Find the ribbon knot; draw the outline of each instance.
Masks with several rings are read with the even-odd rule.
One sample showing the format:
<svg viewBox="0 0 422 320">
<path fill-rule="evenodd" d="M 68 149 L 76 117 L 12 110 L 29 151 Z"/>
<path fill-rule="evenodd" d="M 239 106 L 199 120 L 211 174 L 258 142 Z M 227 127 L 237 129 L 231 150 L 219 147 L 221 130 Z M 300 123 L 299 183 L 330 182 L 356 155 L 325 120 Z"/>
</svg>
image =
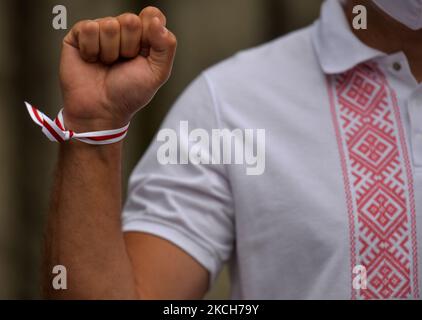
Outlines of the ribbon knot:
<svg viewBox="0 0 422 320">
<path fill-rule="evenodd" d="M 54 121 L 29 103 L 25 102 L 27 110 L 33 121 L 42 128 L 42 132 L 47 136 L 50 141 L 62 143 L 74 139 L 88 144 L 97 145 L 103 145 L 115 143 L 121 141 L 126 137 L 130 123 L 123 127 L 118 129 L 81 133 L 76 133 L 70 130 L 65 129 L 62 109 Z"/>
</svg>

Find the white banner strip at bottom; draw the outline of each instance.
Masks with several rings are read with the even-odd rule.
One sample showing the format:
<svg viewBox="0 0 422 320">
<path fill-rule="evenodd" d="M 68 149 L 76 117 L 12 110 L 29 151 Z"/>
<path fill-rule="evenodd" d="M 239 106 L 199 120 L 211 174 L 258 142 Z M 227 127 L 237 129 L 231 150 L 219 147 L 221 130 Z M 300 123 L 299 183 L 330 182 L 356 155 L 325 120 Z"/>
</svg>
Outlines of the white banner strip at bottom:
<svg viewBox="0 0 422 320">
<path fill-rule="evenodd" d="M 74 139 L 88 144 L 97 145 L 103 145 L 115 143 L 121 141 L 126 137 L 130 123 L 123 128 L 111 130 L 80 133 L 76 133 L 70 130 L 65 129 L 63 117 L 63 110 L 60 111 L 56 119 L 53 121 L 43 113 L 29 103 L 25 102 L 27 110 L 33 121 L 42 128 L 42 132 L 52 141 L 62 143 Z"/>
</svg>

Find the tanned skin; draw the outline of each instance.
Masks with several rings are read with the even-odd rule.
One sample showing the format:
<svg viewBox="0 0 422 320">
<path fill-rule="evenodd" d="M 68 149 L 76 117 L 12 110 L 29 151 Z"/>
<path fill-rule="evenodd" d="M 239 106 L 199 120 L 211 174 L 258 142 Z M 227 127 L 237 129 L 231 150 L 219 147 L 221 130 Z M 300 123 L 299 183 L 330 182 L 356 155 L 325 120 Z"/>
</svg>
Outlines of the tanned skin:
<svg viewBox="0 0 422 320">
<path fill-rule="evenodd" d="M 121 233 L 122 190 L 121 180 L 122 142 L 104 146 L 92 146 L 73 141 L 61 145 L 53 190 L 46 234 L 43 275 L 44 294 L 46 298 L 63 299 L 187 299 L 202 298 L 208 287 L 208 272 L 194 259 L 178 247 L 160 238 L 142 233 Z M 70 129 L 80 132 L 118 128 L 128 123 L 140 107 L 146 106 L 160 87 L 167 81 L 171 71 L 176 49 L 176 38 L 166 27 L 166 18 L 158 8 L 146 7 L 139 15 L 126 14 L 113 18 L 106 18 L 93 21 L 83 21 L 76 24 L 63 41 L 60 75 L 64 103 L 65 125 Z M 51 284 L 52 270 L 55 265 L 63 265 L 67 268 L 68 290 L 54 290 Z M 149 53 L 147 57 L 141 56 L 141 51 Z"/>
<path fill-rule="evenodd" d="M 104 146 L 93 146 L 73 141 L 61 145 L 52 195 L 46 235 L 43 271 L 44 294 L 46 298 L 63 299 L 198 299 L 203 297 L 208 288 L 209 275 L 205 268 L 180 248 L 158 237 L 141 233 L 123 233 L 121 227 L 122 194 L 121 174 L 122 142 Z M 128 123 L 140 107 L 146 106 L 170 75 L 176 48 L 176 38 L 166 27 L 166 18 L 158 8 L 147 7 L 138 15 L 128 13 L 117 17 L 78 22 L 63 40 L 60 75 L 65 111 L 65 125 L 70 129 L 79 132 L 118 128 Z M 352 6 L 356 4 L 366 4 L 369 14 L 369 30 L 354 31 L 359 38 L 368 45 L 388 53 L 403 50 L 409 59 L 413 73 L 418 80 L 422 81 L 422 38 L 421 32 L 411 31 L 390 18 L 374 6 L 370 0 L 349 0 L 345 11 L 352 22 Z M 54 290 L 51 284 L 52 270 L 55 265 L 63 265 L 67 268 L 68 280 L 68 290 Z"/>
</svg>

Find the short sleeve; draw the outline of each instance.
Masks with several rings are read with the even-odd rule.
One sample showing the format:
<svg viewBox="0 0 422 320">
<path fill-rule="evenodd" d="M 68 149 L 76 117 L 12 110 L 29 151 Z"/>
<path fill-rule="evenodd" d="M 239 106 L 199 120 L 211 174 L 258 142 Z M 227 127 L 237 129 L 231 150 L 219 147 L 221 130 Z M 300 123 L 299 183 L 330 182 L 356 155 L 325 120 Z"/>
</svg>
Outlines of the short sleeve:
<svg viewBox="0 0 422 320">
<path fill-rule="evenodd" d="M 122 220 L 124 232 L 135 231 L 156 235 L 169 241 L 181 248 L 195 259 L 210 272 L 210 282 L 213 283 L 222 266 L 231 256 L 234 239 L 234 213 L 231 193 L 226 169 L 223 164 L 207 164 L 190 161 L 186 164 L 186 158 L 194 145 L 198 148 L 198 142 L 186 133 L 198 129 L 211 135 L 213 129 L 219 129 L 219 121 L 207 77 L 202 73 L 185 91 L 172 108 L 158 133 L 144 156 L 134 170 L 129 181 L 128 197 L 124 207 Z M 168 133 L 168 139 L 163 142 L 160 136 L 164 133 Z M 162 157 L 168 155 L 171 161 L 163 161 Z M 177 134 L 177 145 L 175 149 L 175 139 L 170 139 Z M 200 143 L 200 148 L 205 149 L 206 144 Z M 210 149 L 201 151 L 207 154 Z M 173 151 L 172 157 L 168 154 Z"/>
</svg>

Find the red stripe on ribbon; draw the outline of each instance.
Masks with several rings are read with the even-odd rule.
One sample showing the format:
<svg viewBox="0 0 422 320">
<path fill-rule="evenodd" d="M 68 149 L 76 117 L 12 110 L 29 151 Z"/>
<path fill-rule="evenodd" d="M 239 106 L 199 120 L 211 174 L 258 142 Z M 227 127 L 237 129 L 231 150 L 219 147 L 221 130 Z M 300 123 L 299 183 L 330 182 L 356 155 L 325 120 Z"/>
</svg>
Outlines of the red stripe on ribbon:
<svg viewBox="0 0 422 320">
<path fill-rule="evenodd" d="M 44 122 L 43 117 L 42 119 L 38 113 L 38 110 L 34 107 L 32 105 L 32 110 L 34 114 L 38 121 L 42 124 L 44 124 Z"/>
<path fill-rule="evenodd" d="M 44 126 L 57 141 L 61 143 L 64 142 L 64 141 L 50 125 L 46 122 L 43 123 Z"/>
<path fill-rule="evenodd" d="M 117 134 L 111 135 L 102 136 L 96 137 L 87 137 L 86 139 L 92 140 L 93 141 L 102 141 L 106 140 L 113 139 L 120 137 L 127 133 L 127 129 L 126 131 Z"/>
<path fill-rule="evenodd" d="M 63 131 L 65 131 L 65 129 L 57 117 L 55 120 L 56 125 Z"/>
</svg>

